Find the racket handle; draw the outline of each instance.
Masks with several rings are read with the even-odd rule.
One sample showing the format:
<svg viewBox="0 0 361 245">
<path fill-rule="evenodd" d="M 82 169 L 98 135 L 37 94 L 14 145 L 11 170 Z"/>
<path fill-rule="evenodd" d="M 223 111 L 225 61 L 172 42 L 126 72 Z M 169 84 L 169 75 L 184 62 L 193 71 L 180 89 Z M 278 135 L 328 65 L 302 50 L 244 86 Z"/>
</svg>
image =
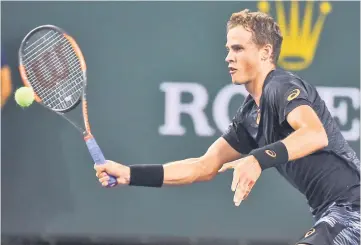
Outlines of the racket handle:
<svg viewBox="0 0 361 245">
<path fill-rule="evenodd" d="M 98 165 L 103 164 L 107 161 L 106 160 L 103 154 L 94 137 L 86 137 L 85 140 L 86 144 L 91 155 L 93 159 L 94 163 Z M 112 187 L 116 185 L 117 183 L 116 177 L 109 175 L 110 178 L 108 182 L 108 186 L 106 187 Z"/>
</svg>

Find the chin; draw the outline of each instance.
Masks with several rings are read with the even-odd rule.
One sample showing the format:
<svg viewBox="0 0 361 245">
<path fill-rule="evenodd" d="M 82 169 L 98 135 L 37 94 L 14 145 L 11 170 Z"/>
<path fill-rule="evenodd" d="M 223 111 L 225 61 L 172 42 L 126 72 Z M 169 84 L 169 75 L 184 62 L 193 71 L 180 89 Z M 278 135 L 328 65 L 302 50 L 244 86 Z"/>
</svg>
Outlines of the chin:
<svg viewBox="0 0 361 245">
<path fill-rule="evenodd" d="M 250 81 L 238 80 L 232 79 L 232 83 L 236 85 L 241 85 L 246 84 Z"/>
<path fill-rule="evenodd" d="M 248 83 L 248 81 L 245 77 L 239 76 L 241 74 L 236 74 L 238 73 L 234 74 L 235 75 L 231 76 L 232 83 L 236 85 L 242 85 Z"/>
</svg>

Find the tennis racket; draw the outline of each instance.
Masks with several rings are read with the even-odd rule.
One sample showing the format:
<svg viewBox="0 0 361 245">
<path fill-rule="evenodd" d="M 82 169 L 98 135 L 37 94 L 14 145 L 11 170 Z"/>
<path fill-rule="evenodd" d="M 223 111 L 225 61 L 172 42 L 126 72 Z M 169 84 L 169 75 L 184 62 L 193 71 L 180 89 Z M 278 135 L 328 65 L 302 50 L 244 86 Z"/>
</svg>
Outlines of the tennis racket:
<svg viewBox="0 0 361 245">
<path fill-rule="evenodd" d="M 43 25 L 35 28 L 28 33 L 22 41 L 18 53 L 20 74 L 25 86 L 30 87 L 34 91 L 35 101 L 66 119 L 70 123 L 81 132 L 93 160 L 95 164 L 104 164 L 106 161 L 102 152 L 91 132 L 88 116 L 88 112 L 86 96 L 87 78 L 87 70 L 85 60 L 79 47 L 74 39 L 61 28 L 51 25 Z M 84 126 L 82 127 L 69 118 L 66 114 L 78 107 L 81 101 L 82 115 Z M 117 182 L 113 176 L 110 176 L 108 187 L 114 186 Z"/>
</svg>

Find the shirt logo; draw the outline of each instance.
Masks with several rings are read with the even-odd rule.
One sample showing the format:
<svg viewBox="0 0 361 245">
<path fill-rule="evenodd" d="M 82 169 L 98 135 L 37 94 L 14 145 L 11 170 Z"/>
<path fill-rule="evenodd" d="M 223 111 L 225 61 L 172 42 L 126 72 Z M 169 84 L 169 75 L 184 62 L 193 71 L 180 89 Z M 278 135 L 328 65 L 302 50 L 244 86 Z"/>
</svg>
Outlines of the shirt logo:
<svg viewBox="0 0 361 245">
<path fill-rule="evenodd" d="M 276 158 L 276 153 L 274 151 L 270 150 L 266 150 L 265 153 L 270 156 L 274 158 L 275 156 Z"/>
<path fill-rule="evenodd" d="M 305 234 L 305 238 L 309 237 L 311 235 L 315 232 L 315 229 L 313 228 L 311 229 Z"/>
<path fill-rule="evenodd" d="M 260 110 L 258 110 L 257 113 L 256 124 L 258 125 L 260 122 L 260 116 L 261 118 Z"/>
<path fill-rule="evenodd" d="M 287 98 L 288 101 L 290 101 L 294 99 L 300 94 L 300 90 L 299 89 L 295 89 L 291 91 L 291 92 Z"/>
</svg>

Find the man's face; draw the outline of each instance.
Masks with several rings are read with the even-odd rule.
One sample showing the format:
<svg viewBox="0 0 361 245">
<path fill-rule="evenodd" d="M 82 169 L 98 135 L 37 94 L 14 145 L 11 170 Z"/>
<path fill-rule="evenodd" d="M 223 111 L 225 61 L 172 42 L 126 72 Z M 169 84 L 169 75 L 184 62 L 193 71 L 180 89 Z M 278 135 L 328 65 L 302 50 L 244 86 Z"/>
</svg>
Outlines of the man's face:
<svg viewBox="0 0 361 245">
<path fill-rule="evenodd" d="M 228 64 L 230 75 L 231 73 L 232 83 L 237 84 L 245 84 L 254 79 L 257 74 L 261 64 L 261 53 L 259 49 L 256 44 L 252 40 L 252 33 L 248 31 L 241 26 L 237 26 L 229 30 L 227 36 L 227 41 L 226 46 L 228 54 L 225 60 Z"/>
</svg>

